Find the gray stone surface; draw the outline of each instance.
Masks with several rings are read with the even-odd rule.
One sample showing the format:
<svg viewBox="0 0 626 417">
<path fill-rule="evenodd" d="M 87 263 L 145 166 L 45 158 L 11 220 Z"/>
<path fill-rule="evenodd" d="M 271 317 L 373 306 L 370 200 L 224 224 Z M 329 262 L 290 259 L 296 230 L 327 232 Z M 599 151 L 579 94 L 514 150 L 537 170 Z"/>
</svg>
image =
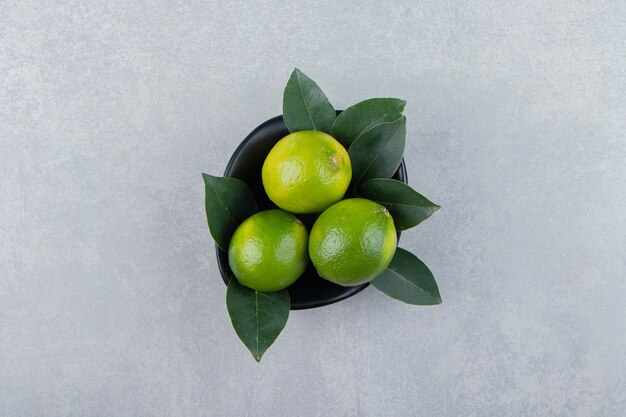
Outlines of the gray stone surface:
<svg viewBox="0 0 626 417">
<path fill-rule="evenodd" d="M 544 416 L 620 416 L 626 408 L 626 10 L 622 1 L 442 2 L 302 2 L 166 1 L 61 3 L 8 0 L 0 3 L 0 416 Z M 224 293 L 205 220 L 200 172 L 221 173 L 232 150 L 257 124 L 281 112 L 281 91 L 294 65 L 319 82 L 338 109 L 373 96 L 396 96 L 408 99 L 409 136 L 406 156 L 411 185 L 444 207 L 431 219 L 403 237 L 400 245 L 418 254 L 434 270 L 445 302 L 437 308 L 419 308 L 392 301 L 371 288 L 349 300 L 326 308 L 293 313 L 284 332 L 258 365 L 235 337 L 225 310 Z"/>
</svg>

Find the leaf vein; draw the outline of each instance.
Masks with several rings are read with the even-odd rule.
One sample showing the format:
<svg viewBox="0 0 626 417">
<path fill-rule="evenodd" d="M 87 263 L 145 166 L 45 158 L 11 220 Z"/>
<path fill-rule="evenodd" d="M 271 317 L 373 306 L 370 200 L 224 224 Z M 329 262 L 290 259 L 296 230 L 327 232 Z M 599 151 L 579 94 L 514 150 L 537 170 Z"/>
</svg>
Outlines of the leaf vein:
<svg viewBox="0 0 626 417">
<path fill-rule="evenodd" d="M 296 75 L 303 102 L 306 110 L 309 117 L 314 130 L 317 130 L 316 126 L 306 100 L 300 79 L 300 75 L 299 72 L 296 72 Z"/>
<path fill-rule="evenodd" d="M 230 217 L 233 224 L 237 224 L 234 218 L 228 208 L 227 208 L 220 195 L 217 191 L 215 187 L 211 181 L 210 185 L 220 204 L 224 209 L 228 215 Z"/>
<path fill-rule="evenodd" d="M 255 302 L 256 322 L 256 349 L 255 356 L 258 355 L 259 351 L 259 318 L 258 297 L 258 291 L 255 291 Z"/>
<path fill-rule="evenodd" d="M 375 155 L 371 155 L 373 156 L 370 160 L 369 164 L 367 166 L 362 172 L 355 184 L 359 184 L 361 180 L 373 164 L 375 161 L 380 155 L 384 149 L 395 136 L 402 125 L 400 124 L 396 130 L 392 135 L 390 135 L 386 142 L 380 147 L 379 148 Z"/>
<path fill-rule="evenodd" d="M 350 137 L 350 142 L 352 142 L 356 140 L 360 136 L 370 130 L 381 124 L 380 122 L 387 116 L 392 113 L 398 109 L 402 107 L 403 106 L 398 106 L 385 113 L 381 116 L 373 121 L 368 125 L 362 129 L 355 135 L 351 138 Z M 403 116 L 400 115 L 396 120 L 390 122 L 392 123 L 396 121 Z"/>
<path fill-rule="evenodd" d="M 375 199 L 374 201 L 375 201 L 383 205 L 387 204 L 389 205 L 393 205 L 409 207 L 418 208 L 424 208 L 424 209 L 436 207 L 432 205 L 428 206 L 422 206 L 414 204 L 398 203 Z"/>
<path fill-rule="evenodd" d="M 411 281 L 406 278 L 399 272 L 388 266 L 388 270 L 392 271 L 394 273 L 404 280 L 408 282 L 423 293 L 431 297 L 432 298 L 436 299 L 436 297 L 431 293 L 427 291 Z"/>
</svg>

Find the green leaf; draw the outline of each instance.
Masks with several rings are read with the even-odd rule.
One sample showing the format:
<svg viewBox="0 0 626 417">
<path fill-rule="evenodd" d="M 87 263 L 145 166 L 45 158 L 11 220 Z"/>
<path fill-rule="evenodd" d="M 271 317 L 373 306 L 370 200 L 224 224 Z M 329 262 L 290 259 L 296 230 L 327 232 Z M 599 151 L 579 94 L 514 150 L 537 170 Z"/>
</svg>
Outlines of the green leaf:
<svg viewBox="0 0 626 417">
<path fill-rule="evenodd" d="M 258 363 L 267 349 L 271 346 L 285 326 L 289 315 L 290 305 L 290 297 L 287 289 L 275 292 L 262 292 L 253 290 L 239 284 L 236 278 L 231 278 L 227 290 L 227 307 L 234 328 L 238 336 L 252 354 Z"/>
<path fill-rule="evenodd" d="M 365 197 L 386 207 L 394 218 L 396 229 L 401 230 L 405 230 L 417 225 L 429 217 L 441 207 L 436 205 L 404 183 L 393 179 L 372 179 L 363 184 L 360 189 L 360 193 Z"/>
<path fill-rule="evenodd" d="M 289 131 L 292 132 L 310 130 L 315 130 L 329 133 L 336 116 L 335 110 L 322 90 L 316 83 L 296 68 L 292 73 L 284 91 L 283 100 L 283 119 Z"/>
<path fill-rule="evenodd" d="M 358 103 L 348 108 L 339 115 L 334 122 L 331 129 L 331 135 L 347 148 L 360 136 L 366 132 L 384 123 L 389 123 L 398 120 L 402 115 L 406 101 L 394 98 L 373 98 Z"/>
<path fill-rule="evenodd" d="M 352 165 L 352 176 L 354 185 L 358 186 L 368 180 L 376 178 L 390 178 L 397 170 L 402 160 L 406 138 L 406 118 L 403 117 L 392 123 L 385 123 L 371 129 L 359 136 L 359 138 L 353 142 L 348 151 Z"/>
<path fill-rule="evenodd" d="M 420 305 L 436 305 L 442 302 L 440 294 L 432 273 L 424 263 L 411 253 L 401 248 L 397 248 L 394 256 L 388 268 L 379 276 L 371 282 L 376 288 L 391 297 L 409 304 Z"/>
<path fill-rule="evenodd" d="M 241 222 L 253 214 L 258 210 L 257 204 L 251 191 L 243 181 L 237 179 L 224 177 L 215 177 L 204 173 L 202 174 L 205 185 L 205 205 L 208 225 L 212 236 L 221 250 L 227 251 L 229 242 L 232 235 Z"/>
</svg>

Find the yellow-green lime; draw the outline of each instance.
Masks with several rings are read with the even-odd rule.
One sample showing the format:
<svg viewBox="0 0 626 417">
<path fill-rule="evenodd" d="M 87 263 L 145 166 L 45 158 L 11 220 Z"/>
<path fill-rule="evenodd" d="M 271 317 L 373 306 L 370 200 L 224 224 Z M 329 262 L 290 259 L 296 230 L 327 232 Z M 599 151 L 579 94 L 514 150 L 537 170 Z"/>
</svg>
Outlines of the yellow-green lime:
<svg viewBox="0 0 626 417">
<path fill-rule="evenodd" d="M 292 133 L 281 139 L 271 150 L 264 162 L 262 170 L 262 180 L 265 190 L 271 201 L 284 210 L 295 213 L 319 213 L 343 197 L 350 183 L 352 176 L 352 170 L 349 156 L 345 148 L 336 140 L 328 134 L 317 131 L 302 131 Z"/>
<path fill-rule="evenodd" d="M 235 276 L 242 285 L 260 291 L 277 291 L 287 287 L 297 280 L 304 271 L 308 262 L 307 248 L 308 244 L 308 232 L 302 222 L 293 215 L 281 210 L 275 209 L 260 212 L 253 215 L 247 219 L 237 228 L 230 241 L 228 253 L 229 264 Z"/>
<path fill-rule="evenodd" d="M 372 280 L 385 270 L 391 261 L 395 253 L 397 242 L 397 237 L 393 219 L 386 208 L 370 200 L 359 198 L 342 200 L 327 209 L 319 216 L 311 230 L 309 241 L 309 255 L 319 275 L 324 278 L 339 285 L 350 286 L 361 284 Z"/>
</svg>

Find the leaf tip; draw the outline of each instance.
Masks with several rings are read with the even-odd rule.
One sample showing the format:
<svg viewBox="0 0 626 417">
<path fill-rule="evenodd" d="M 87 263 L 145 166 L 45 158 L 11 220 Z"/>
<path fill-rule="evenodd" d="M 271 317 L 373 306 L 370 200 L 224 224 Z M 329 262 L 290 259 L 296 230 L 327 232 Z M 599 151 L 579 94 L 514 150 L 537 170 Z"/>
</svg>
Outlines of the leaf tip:
<svg viewBox="0 0 626 417">
<path fill-rule="evenodd" d="M 301 75 L 305 75 L 304 74 L 299 68 L 295 67 L 294 68 L 290 75 L 290 78 L 295 77 L 299 78 Z"/>
<path fill-rule="evenodd" d="M 215 179 L 216 177 L 206 173 L 201 173 L 204 183 L 206 184 L 210 181 Z"/>
</svg>

